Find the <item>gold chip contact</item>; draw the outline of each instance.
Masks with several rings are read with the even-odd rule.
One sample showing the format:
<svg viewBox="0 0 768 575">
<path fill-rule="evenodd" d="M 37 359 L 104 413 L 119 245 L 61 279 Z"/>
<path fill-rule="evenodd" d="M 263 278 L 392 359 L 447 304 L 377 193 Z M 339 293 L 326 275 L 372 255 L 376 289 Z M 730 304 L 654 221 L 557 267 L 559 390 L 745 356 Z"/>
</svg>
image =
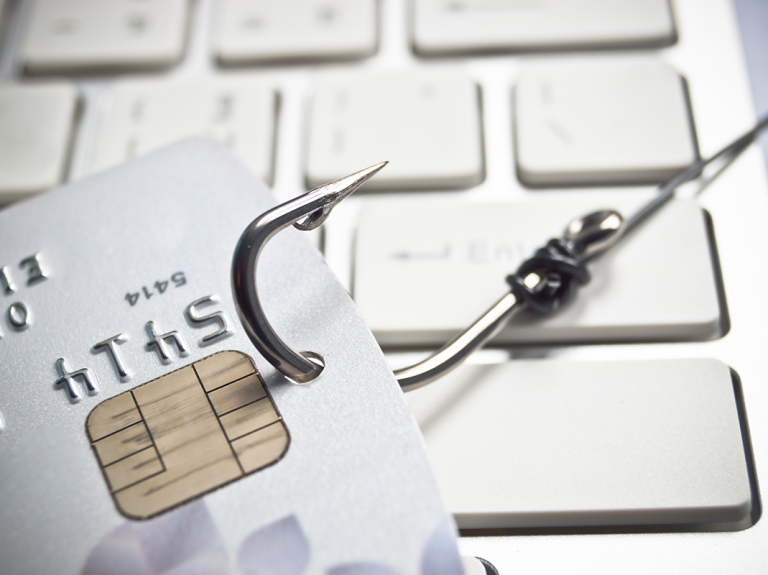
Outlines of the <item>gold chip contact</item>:
<svg viewBox="0 0 768 575">
<path fill-rule="evenodd" d="M 228 351 L 215 354 L 102 402 L 90 414 L 86 423 L 86 430 L 117 507 L 125 516 L 135 519 L 146 519 L 277 462 L 286 453 L 290 440 L 288 431 L 251 359 L 240 352 Z"/>
</svg>

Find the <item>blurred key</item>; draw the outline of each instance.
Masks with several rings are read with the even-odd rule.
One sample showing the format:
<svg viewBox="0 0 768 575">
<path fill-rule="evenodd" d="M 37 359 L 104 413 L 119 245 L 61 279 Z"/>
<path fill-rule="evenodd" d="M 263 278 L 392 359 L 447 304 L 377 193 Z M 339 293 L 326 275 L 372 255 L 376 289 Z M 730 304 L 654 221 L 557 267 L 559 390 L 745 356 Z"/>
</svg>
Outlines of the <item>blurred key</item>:
<svg viewBox="0 0 768 575">
<path fill-rule="evenodd" d="M 73 84 L 62 82 L 41 84 L 0 84 L 0 206 L 60 184 L 65 173 L 79 94 Z"/>
<path fill-rule="evenodd" d="M 223 142 L 254 174 L 271 183 L 273 172 L 273 154 L 277 98 L 275 91 L 258 79 L 246 78 L 209 78 L 170 81 L 136 80 L 119 82 L 101 101 L 97 141 L 91 163 L 91 171 L 99 171 L 188 137 L 207 136 Z"/>
<path fill-rule="evenodd" d="M 358 308 L 379 342 L 385 345 L 440 345 L 468 326 L 510 289 L 504 278 L 552 237 L 559 237 L 571 220 L 599 209 L 614 208 L 629 217 L 640 201 L 605 194 L 577 199 L 562 198 L 503 203 L 467 203 L 382 201 L 367 205 L 360 216 L 354 259 L 353 295 Z M 498 343 L 508 343 L 679 340 L 706 340 L 718 335 L 721 315 L 706 222 L 701 208 L 692 200 L 673 200 L 652 219 L 591 265 L 592 280 L 568 303 L 548 317 L 518 315 L 494 340 Z"/>
<path fill-rule="evenodd" d="M 6 0 L 0 0 L 0 55 L 2 55 L 4 49 L 3 45 L 6 43 L 8 25 L 10 8 Z"/>
<path fill-rule="evenodd" d="M 366 185 L 366 189 L 443 188 L 467 187 L 481 182 L 483 175 L 483 164 L 478 87 L 473 80 L 460 71 L 423 71 L 417 72 L 396 72 L 362 75 L 327 75 L 318 82 L 310 110 L 307 180 L 310 187 L 317 186 L 355 171 L 358 167 L 388 160 L 390 165 Z"/>
<path fill-rule="evenodd" d="M 182 58 L 188 19 L 188 0 L 34 0 L 31 19 L 23 48 L 22 59 L 25 69 L 31 73 L 73 70 L 126 68 L 151 68 L 169 66 Z"/>
<path fill-rule="evenodd" d="M 487 562 L 483 563 L 480 559 L 470 556 L 461 556 L 462 564 L 466 575 L 498 575 L 498 572 L 492 567 L 486 567 Z"/>
<path fill-rule="evenodd" d="M 514 119 L 518 176 L 524 183 L 537 186 L 553 186 L 583 184 L 603 184 L 660 183 L 696 160 L 697 152 L 684 84 L 677 72 L 664 62 L 646 59 L 564 62 L 526 68 L 520 75 L 514 89 Z"/>
<path fill-rule="evenodd" d="M 414 0 L 414 47 L 417 52 L 427 55 L 506 50 L 518 51 L 599 48 L 622 48 L 670 45 L 676 37 L 668 0 Z"/>
<path fill-rule="evenodd" d="M 228 64 L 281 60 L 304 60 L 365 57 L 374 54 L 377 44 L 377 8 L 375 0 L 327 0 L 321 3 L 314 0 L 223 0 L 217 7 L 217 26 L 213 52 L 220 62 Z"/>
<path fill-rule="evenodd" d="M 420 426 L 440 488 L 460 528 L 559 527 L 607 525 L 692 524 L 748 521 L 753 502 L 731 374 L 728 366 L 714 359 L 587 362 L 547 360 L 517 360 L 501 364 L 464 366 L 437 383 L 404 395 Z"/>
</svg>

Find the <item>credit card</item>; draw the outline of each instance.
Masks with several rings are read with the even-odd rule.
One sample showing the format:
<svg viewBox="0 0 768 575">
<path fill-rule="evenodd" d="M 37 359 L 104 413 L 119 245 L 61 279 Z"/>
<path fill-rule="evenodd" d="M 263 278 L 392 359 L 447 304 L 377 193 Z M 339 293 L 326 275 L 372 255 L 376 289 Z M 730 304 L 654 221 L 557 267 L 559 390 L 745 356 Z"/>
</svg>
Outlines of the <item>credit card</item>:
<svg viewBox="0 0 768 575">
<path fill-rule="evenodd" d="M 326 361 L 322 375 L 309 385 L 289 382 L 256 351 L 239 322 L 231 294 L 230 266 L 239 235 L 254 218 L 275 204 L 267 188 L 216 143 L 192 139 L 0 212 L 0 563 L 5 574 L 189 573 L 332 574 L 462 574 L 453 523 L 440 499 L 417 427 L 377 343 L 319 253 L 297 230 L 282 231 L 266 246 L 258 267 L 260 298 L 275 330 L 296 350 L 318 352 Z"/>
</svg>

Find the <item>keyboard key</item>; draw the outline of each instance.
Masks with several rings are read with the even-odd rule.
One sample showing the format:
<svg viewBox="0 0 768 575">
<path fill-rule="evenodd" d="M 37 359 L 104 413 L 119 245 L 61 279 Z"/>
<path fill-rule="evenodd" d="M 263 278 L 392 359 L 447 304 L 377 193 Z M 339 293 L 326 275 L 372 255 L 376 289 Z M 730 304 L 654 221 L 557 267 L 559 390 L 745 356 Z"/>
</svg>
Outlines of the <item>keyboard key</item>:
<svg viewBox="0 0 768 575">
<path fill-rule="evenodd" d="M 366 185 L 366 189 L 439 188 L 467 187 L 479 183 L 483 176 L 483 165 L 478 87 L 472 79 L 461 72 L 423 70 L 419 72 L 394 72 L 363 75 L 327 75 L 319 81 L 311 107 L 307 169 L 308 184 L 313 187 L 356 171 L 361 167 L 388 160 L 390 165 Z"/>
<path fill-rule="evenodd" d="M 182 58 L 188 19 L 188 0 L 143 0 L 138 2 L 130 0 L 35 0 L 22 57 L 25 69 L 31 73 L 108 68 L 151 68 L 169 66 Z"/>
<path fill-rule="evenodd" d="M 558 0 L 545 2 L 537 0 L 415 0 L 414 15 L 414 47 L 417 52 L 427 55 L 507 50 L 519 51 L 600 48 L 627 48 L 645 46 L 663 46 L 671 44 L 675 38 L 675 29 L 667 0 Z"/>
<path fill-rule="evenodd" d="M 0 0 L 0 56 L 4 54 L 4 50 L 8 50 L 8 48 L 4 46 L 8 42 L 8 35 L 11 7 L 6 0 Z"/>
<path fill-rule="evenodd" d="M 218 25 L 214 47 L 214 52 L 219 61 L 226 64 L 238 64 L 263 61 L 344 58 L 357 58 L 373 55 L 377 46 L 376 0 L 327 0 L 321 3 L 314 0 L 292 0 L 277 2 L 269 0 L 225 0 L 217 6 Z"/>
<path fill-rule="evenodd" d="M 172 81 L 137 80 L 119 82 L 106 97 L 102 104 L 97 140 L 91 165 L 92 171 L 99 171 L 188 137 L 207 136 L 222 142 L 255 174 L 267 182 L 271 181 L 273 173 L 273 154 L 277 98 L 275 91 L 259 80 L 250 78 L 201 78 Z"/>
<path fill-rule="evenodd" d="M 504 203 L 468 203 L 381 201 L 367 205 L 360 216 L 354 260 L 354 301 L 381 345 L 440 345 L 473 322 L 510 289 L 504 278 L 551 237 L 559 237 L 570 221 L 599 209 L 614 208 L 629 216 L 641 202 L 628 197 L 602 194 L 574 199 L 565 197 Z M 690 340 L 708 340 L 718 335 L 721 315 L 706 222 L 702 211 L 693 200 L 672 200 L 645 225 L 622 240 L 620 244 L 590 265 L 592 280 L 567 304 L 551 316 L 519 315 L 494 339 L 498 343 Z"/>
<path fill-rule="evenodd" d="M 493 365 L 465 366 L 433 385 L 408 393 L 405 397 L 424 434 L 428 452 L 442 492 L 460 528 L 551 527 L 737 522 L 748 517 L 753 503 L 730 369 L 714 358 L 615 362 L 577 362 L 550 360 L 516 361 Z"/>
<path fill-rule="evenodd" d="M 65 173 L 79 95 L 73 84 L 62 82 L 39 84 L 0 84 L 0 206 L 42 191 L 60 184 Z"/>
<path fill-rule="evenodd" d="M 669 65 L 657 60 L 634 59 L 628 60 L 567 62 L 531 67 L 521 72 L 515 88 L 514 111 L 518 176 L 524 183 L 536 186 L 551 186 L 585 184 L 605 184 L 660 183 L 696 160 L 697 154 L 683 80 Z"/>
</svg>

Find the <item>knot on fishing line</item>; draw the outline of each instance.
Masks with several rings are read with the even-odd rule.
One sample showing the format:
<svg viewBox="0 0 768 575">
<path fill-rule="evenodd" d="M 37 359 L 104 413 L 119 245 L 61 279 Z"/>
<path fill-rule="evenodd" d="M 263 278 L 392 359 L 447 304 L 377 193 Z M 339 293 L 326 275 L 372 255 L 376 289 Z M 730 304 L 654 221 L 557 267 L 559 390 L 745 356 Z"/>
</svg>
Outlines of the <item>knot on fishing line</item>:
<svg viewBox="0 0 768 575">
<path fill-rule="evenodd" d="M 573 295 L 580 285 L 588 283 L 590 275 L 584 264 L 579 263 L 577 251 L 562 239 L 552 239 L 544 247 L 537 250 L 532 257 L 523 262 L 515 273 L 507 276 L 506 280 L 509 284 L 512 292 L 519 301 L 526 304 L 528 308 L 543 314 L 552 312 Z M 539 277 L 539 282 L 526 281 L 532 274 Z"/>
</svg>

